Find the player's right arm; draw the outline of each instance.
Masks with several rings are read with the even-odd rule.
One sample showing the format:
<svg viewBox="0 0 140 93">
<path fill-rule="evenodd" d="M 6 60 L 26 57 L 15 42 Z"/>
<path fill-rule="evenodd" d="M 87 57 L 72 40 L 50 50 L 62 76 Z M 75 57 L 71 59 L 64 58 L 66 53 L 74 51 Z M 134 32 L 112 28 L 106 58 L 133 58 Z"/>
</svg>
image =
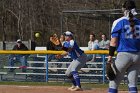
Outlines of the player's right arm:
<svg viewBox="0 0 140 93">
<path fill-rule="evenodd" d="M 110 45 L 110 49 L 111 47 L 114 48 L 112 47 L 116 48 L 118 44 L 118 38 L 116 37 L 112 38 L 111 37 Z M 112 62 L 112 57 L 114 56 L 110 55 L 108 57 L 108 62 Z M 113 50 L 109 51 L 110 52 Z"/>
<path fill-rule="evenodd" d="M 116 19 L 113 23 L 112 27 L 111 31 L 112 29 L 111 34 L 111 39 L 110 43 L 109 50 L 108 62 L 112 63 L 112 56 L 113 58 L 117 45 L 118 47 L 118 42 L 119 32 L 122 28 L 121 20 L 119 18 L 117 21 Z"/>
<path fill-rule="evenodd" d="M 68 55 L 69 52 L 72 51 L 74 45 L 74 41 L 72 40 L 69 42 L 65 42 L 62 48 L 63 51 L 64 49 L 64 52 L 62 54 L 58 55 L 56 55 L 56 58 L 61 58 L 67 55 Z"/>
</svg>

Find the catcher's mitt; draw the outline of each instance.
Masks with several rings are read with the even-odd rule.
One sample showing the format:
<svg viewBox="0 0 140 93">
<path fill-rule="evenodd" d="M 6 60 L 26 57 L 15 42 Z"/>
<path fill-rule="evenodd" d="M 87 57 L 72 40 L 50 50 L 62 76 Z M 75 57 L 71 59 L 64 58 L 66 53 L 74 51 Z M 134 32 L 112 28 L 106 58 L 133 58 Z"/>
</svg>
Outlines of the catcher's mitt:
<svg viewBox="0 0 140 93">
<path fill-rule="evenodd" d="M 112 63 L 106 63 L 106 70 L 107 78 L 110 80 L 114 80 L 116 77 L 116 70 Z"/>
<path fill-rule="evenodd" d="M 60 41 L 59 41 L 58 37 L 52 37 L 51 36 L 50 41 L 56 45 L 60 45 Z"/>
</svg>

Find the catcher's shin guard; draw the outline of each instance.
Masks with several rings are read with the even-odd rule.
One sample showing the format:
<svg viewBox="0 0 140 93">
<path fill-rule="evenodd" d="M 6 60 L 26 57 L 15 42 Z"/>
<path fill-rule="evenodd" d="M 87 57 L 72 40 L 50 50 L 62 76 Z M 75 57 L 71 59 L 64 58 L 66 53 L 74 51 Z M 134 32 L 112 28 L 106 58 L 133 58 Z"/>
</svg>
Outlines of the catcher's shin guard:
<svg viewBox="0 0 140 93">
<path fill-rule="evenodd" d="M 106 63 L 106 71 L 107 79 L 112 80 L 114 80 L 116 77 L 116 70 L 112 63 Z"/>
</svg>

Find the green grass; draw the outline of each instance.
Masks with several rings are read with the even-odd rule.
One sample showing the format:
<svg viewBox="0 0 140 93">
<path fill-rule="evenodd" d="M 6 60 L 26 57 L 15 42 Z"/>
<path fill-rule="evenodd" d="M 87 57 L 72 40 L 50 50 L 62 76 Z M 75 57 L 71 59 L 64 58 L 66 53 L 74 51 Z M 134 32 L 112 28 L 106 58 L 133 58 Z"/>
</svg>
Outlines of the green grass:
<svg viewBox="0 0 140 93">
<path fill-rule="evenodd" d="M 11 82 L 4 81 L 2 82 L 0 82 L 0 85 L 21 85 L 25 86 L 23 85 L 34 86 L 70 86 L 71 84 L 70 83 L 56 82 L 17 82 L 9 81 Z M 102 84 L 88 83 L 82 83 L 82 86 L 85 88 L 90 88 L 88 89 L 95 88 L 100 88 L 107 89 L 108 88 L 108 84 Z M 123 84 L 120 84 L 119 89 L 120 90 L 128 90 L 128 89 L 127 85 Z M 140 85 L 138 85 L 138 89 L 140 90 Z"/>
</svg>

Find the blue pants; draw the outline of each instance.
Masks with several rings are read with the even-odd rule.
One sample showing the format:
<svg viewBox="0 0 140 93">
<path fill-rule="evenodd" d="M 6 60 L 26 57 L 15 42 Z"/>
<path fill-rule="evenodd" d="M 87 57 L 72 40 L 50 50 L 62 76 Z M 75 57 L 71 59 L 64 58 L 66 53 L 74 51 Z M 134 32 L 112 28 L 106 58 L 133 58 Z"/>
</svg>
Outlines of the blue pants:
<svg viewBox="0 0 140 93">
<path fill-rule="evenodd" d="M 27 66 L 27 60 L 28 56 L 26 55 L 10 55 L 9 58 L 9 63 L 8 61 L 9 65 L 9 66 L 13 67 L 15 62 L 20 61 L 22 66 Z"/>
</svg>

